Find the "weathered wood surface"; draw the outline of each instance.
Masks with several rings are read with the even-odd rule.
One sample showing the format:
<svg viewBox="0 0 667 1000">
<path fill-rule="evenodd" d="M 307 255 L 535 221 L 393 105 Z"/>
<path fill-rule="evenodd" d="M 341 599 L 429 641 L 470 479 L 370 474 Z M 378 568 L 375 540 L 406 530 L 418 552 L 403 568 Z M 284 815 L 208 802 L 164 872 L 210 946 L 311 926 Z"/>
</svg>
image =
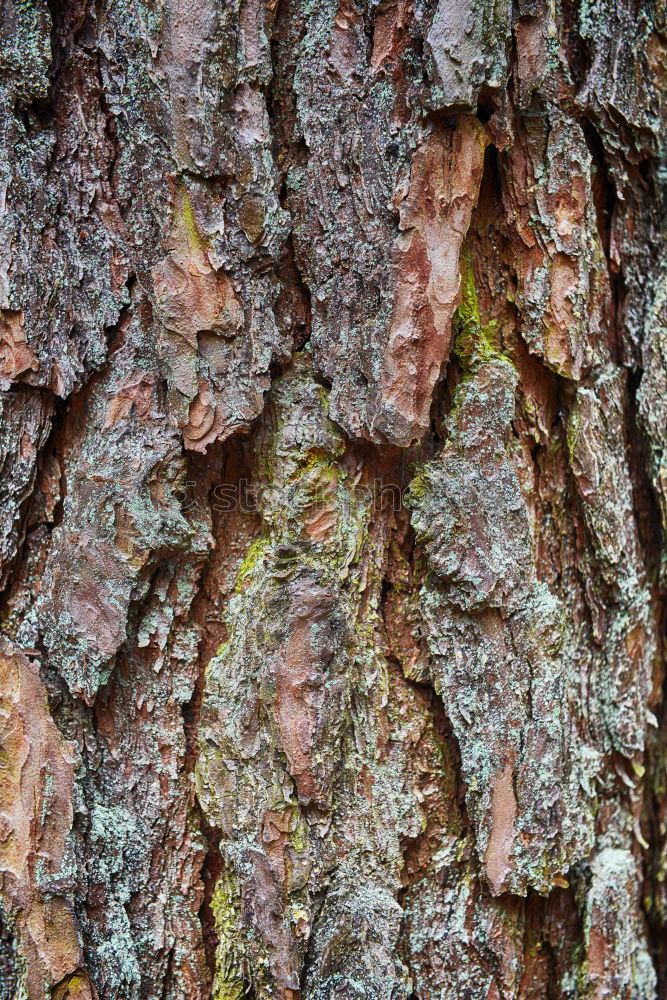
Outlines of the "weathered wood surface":
<svg viewBox="0 0 667 1000">
<path fill-rule="evenodd" d="M 241 1000 L 645 1000 L 667 997 L 667 721 L 663 707 L 667 501 L 666 4 L 660 0 L 110 0 L 5 0 L 0 11 L 0 579 L 0 1000 Z"/>
</svg>

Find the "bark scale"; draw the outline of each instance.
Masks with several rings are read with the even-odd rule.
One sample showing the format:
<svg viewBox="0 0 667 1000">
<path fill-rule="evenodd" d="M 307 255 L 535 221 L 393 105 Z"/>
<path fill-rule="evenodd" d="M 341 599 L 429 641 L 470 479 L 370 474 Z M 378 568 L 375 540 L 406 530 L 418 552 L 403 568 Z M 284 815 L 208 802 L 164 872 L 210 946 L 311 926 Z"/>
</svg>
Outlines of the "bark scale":
<svg viewBox="0 0 667 1000">
<path fill-rule="evenodd" d="M 0 406 L 0 578 L 0 1000 L 144 1000 L 511 1000 L 667 997 L 667 725 L 663 709 L 667 406 L 667 259 L 665 245 L 667 7 L 662 0 L 161 0 L 5 0 L 0 13 Z"/>
</svg>

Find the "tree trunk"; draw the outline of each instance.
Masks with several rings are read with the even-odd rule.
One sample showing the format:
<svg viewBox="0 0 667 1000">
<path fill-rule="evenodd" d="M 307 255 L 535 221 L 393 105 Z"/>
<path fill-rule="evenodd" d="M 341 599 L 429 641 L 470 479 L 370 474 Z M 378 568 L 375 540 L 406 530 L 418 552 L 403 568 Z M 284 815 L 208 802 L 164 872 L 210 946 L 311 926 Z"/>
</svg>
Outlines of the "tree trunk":
<svg viewBox="0 0 667 1000">
<path fill-rule="evenodd" d="M 1 12 L 0 300 L 2 637 L 0 641 L 0 1000 L 242 1000 L 646 1000 L 667 997 L 667 718 L 662 715 L 664 598 L 667 579 L 667 256 L 665 252 L 667 6 L 659 0 L 4 0 Z"/>
</svg>

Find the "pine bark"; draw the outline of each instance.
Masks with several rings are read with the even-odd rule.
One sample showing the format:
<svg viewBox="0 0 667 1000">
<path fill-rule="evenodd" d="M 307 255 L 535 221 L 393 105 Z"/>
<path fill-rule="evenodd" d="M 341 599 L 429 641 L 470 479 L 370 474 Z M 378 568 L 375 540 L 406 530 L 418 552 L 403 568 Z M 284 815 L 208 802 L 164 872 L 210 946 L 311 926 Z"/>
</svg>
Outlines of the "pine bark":
<svg viewBox="0 0 667 1000">
<path fill-rule="evenodd" d="M 657 0 L 7 0 L 0 9 L 0 602 L 0 1000 L 646 1000 L 667 998 L 667 720 L 663 706 L 667 503 L 666 4 Z"/>
</svg>

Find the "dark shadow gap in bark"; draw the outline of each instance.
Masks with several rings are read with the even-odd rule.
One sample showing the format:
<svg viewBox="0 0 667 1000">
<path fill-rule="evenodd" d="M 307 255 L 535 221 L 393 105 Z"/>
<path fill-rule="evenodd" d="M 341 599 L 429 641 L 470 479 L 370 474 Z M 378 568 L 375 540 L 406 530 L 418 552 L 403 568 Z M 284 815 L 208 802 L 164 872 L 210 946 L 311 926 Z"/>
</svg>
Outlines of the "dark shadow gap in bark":
<svg viewBox="0 0 667 1000">
<path fill-rule="evenodd" d="M 594 125 L 588 118 L 581 116 L 580 122 L 589 152 L 593 161 L 594 169 L 592 180 L 592 189 L 599 237 L 609 267 L 611 267 L 610 254 L 611 224 L 614 210 L 618 202 L 618 198 L 615 185 L 602 139 Z"/>
<path fill-rule="evenodd" d="M 661 699 L 655 710 L 658 722 L 658 728 L 649 727 L 645 757 L 646 769 L 641 819 L 641 827 L 646 833 L 648 848 L 642 848 L 644 883 L 641 893 L 641 907 L 646 923 L 648 943 L 657 977 L 657 1000 L 667 1000 L 667 887 L 665 872 L 667 813 L 664 802 L 667 785 L 667 672 L 665 668 L 665 594 L 660 590 L 659 597 L 662 623 L 660 656 L 662 677 Z"/>
<path fill-rule="evenodd" d="M 412 887 L 429 873 L 432 859 L 436 854 L 445 831 L 439 824 L 460 828 L 460 836 L 465 837 L 471 830 L 465 802 L 466 787 L 462 779 L 462 768 L 459 748 L 444 703 L 433 682 L 434 670 L 432 658 L 422 637 L 421 642 L 423 658 L 429 663 L 427 679 L 418 680 L 408 675 L 402 664 L 400 650 L 393 645 L 393 630 L 388 627 L 388 604 L 392 597 L 393 584 L 385 574 L 379 608 L 390 667 L 400 673 L 405 682 L 419 698 L 431 722 L 433 737 L 439 747 L 442 770 L 437 779 L 440 790 L 438 801 L 443 811 L 443 816 L 427 814 L 426 826 L 416 837 L 404 837 L 401 842 L 404 861 L 404 884 L 397 897 L 401 903 Z M 420 554 L 416 538 L 405 509 L 395 515 L 392 537 L 409 569 L 410 577 L 408 587 L 418 588 L 419 574 L 415 563 Z M 455 815 L 449 816 L 449 810 L 453 810 Z"/>
<path fill-rule="evenodd" d="M 638 395 L 643 373 L 637 369 L 628 369 L 627 380 L 625 423 L 628 439 L 628 460 L 633 492 L 633 505 L 638 534 L 648 579 L 655 591 L 659 587 L 661 559 L 664 543 L 661 515 L 654 487 L 649 474 L 651 459 L 645 435 L 641 426 L 638 407 Z M 656 599 L 663 601 L 663 597 L 656 594 Z"/>
<path fill-rule="evenodd" d="M 1 631 L 5 634 L 10 634 L 8 630 L 11 616 L 9 608 L 13 594 L 21 582 L 20 577 L 26 561 L 26 552 L 30 545 L 31 536 L 34 536 L 35 544 L 40 545 L 35 533 L 41 525 L 45 525 L 49 535 L 56 522 L 45 522 L 35 509 L 35 490 L 49 457 L 55 454 L 54 442 L 67 410 L 68 402 L 57 397 L 49 391 L 44 391 L 42 398 L 46 411 L 43 415 L 47 430 L 46 441 L 40 450 L 26 495 L 19 507 L 18 516 L 19 527 L 15 555 L 2 566 L 3 587 L 0 591 L 0 621 L 2 625 Z M 20 385 L 10 391 L 26 395 L 37 392 L 32 387 Z"/>
<path fill-rule="evenodd" d="M 243 483 L 252 483 L 254 475 L 255 459 L 253 448 L 254 432 L 260 418 L 256 419 L 249 433 L 235 436 L 223 443 L 217 443 L 209 447 L 207 454 L 187 453 L 188 481 L 192 487 L 188 502 L 205 505 L 210 511 L 215 545 L 201 571 L 198 590 L 192 604 L 191 617 L 201 630 L 198 652 L 198 668 L 191 699 L 181 707 L 186 744 L 185 772 L 193 775 L 199 757 L 198 734 L 200 725 L 207 665 L 227 637 L 227 627 L 224 619 L 226 604 L 232 594 L 237 568 L 259 530 L 259 515 L 251 510 L 243 512 L 227 496 L 238 498 Z M 221 831 L 210 824 L 196 798 L 194 810 L 205 848 L 201 869 L 204 896 L 197 915 L 201 925 L 205 956 L 213 991 L 216 966 L 216 954 L 219 941 L 212 904 L 217 883 L 225 865 L 220 846 Z M 252 1000 L 252 990 L 249 985 L 245 998 Z"/>
<path fill-rule="evenodd" d="M 202 903 L 198 915 L 202 930 L 203 941 L 207 965 L 211 979 L 212 990 L 216 971 L 216 956 L 219 938 L 216 928 L 215 916 L 212 907 L 216 886 L 223 869 L 223 861 L 219 846 L 221 831 L 209 825 L 198 806 L 200 821 L 200 829 L 205 839 L 206 847 L 206 852 L 201 872 L 204 890 Z"/>
<path fill-rule="evenodd" d="M 405 678 L 410 687 L 419 694 L 428 709 L 432 722 L 433 730 L 442 752 L 443 767 L 449 765 L 456 784 L 456 802 L 451 804 L 455 806 L 457 824 L 461 825 L 461 839 L 472 833 L 465 802 L 466 787 L 462 777 L 462 769 L 460 751 L 442 698 L 431 683 L 421 683 Z M 402 851 L 405 864 L 405 884 L 399 894 L 400 903 L 412 887 L 431 872 L 430 861 L 427 850 L 427 863 L 425 867 L 420 857 L 421 850 L 427 838 L 433 837 L 436 832 L 428 827 L 415 837 L 406 837 L 402 839 Z M 444 770 L 441 778 L 443 782 L 448 778 Z M 443 788 L 443 800 L 447 801 L 447 793 Z"/>
<path fill-rule="evenodd" d="M 480 90 L 476 112 L 476 116 L 483 125 L 486 125 L 500 106 L 499 93 L 496 89 L 485 85 Z M 490 145 L 487 149 L 496 149 Z"/>
<path fill-rule="evenodd" d="M 657 1000 L 667 999 L 667 939 L 664 931 L 667 921 L 667 897 L 665 889 L 664 859 L 665 849 L 665 822 L 664 805 L 661 809 L 667 775 L 665 768 L 667 757 L 667 738 L 665 726 L 664 696 L 660 713 L 660 729 L 650 735 L 647 751 L 647 767 L 642 822 L 643 827 L 647 830 L 648 851 L 644 851 L 644 882 L 641 895 L 641 905 L 646 923 L 648 943 L 657 977 Z"/>
<path fill-rule="evenodd" d="M 530 957 L 523 974 L 527 979 L 529 973 L 544 984 L 544 1000 L 563 1000 L 564 995 L 561 984 L 569 969 L 577 965 L 574 953 L 584 933 L 578 906 L 571 888 L 553 888 L 548 896 L 542 896 L 532 890 L 529 891 L 524 903 L 525 919 L 523 937 L 524 954 Z"/>
<path fill-rule="evenodd" d="M 667 997 L 667 948 L 665 944 L 665 924 L 667 916 L 665 909 L 664 852 L 665 847 L 664 810 L 661 815 L 661 792 L 666 778 L 665 763 L 667 756 L 666 728 L 667 678 L 665 670 L 665 625 L 667 620 L 664 588 L 661 584 L 664 545 L 664 533 L 658 500 L 649 472 L 652 462 L 638 409 L 638 395 L 643 374 L 642 370 L 630 368 L 627 373 L 625 416 L 628 462 L 633 493 L 633 508 L 640 548 L 659 623 L 659 662 L 656 666 L 661 680 L 662 698 L 657 710 L 659 730 L 649 729 L 645 757 L 647 766 L 640 823 L 647 832 L 647 847 L 641 847 L 644 882 L 641 893 L 641 905 L 646 923 L 648 942 L 658 981 L 658 997 L 663 1000 Z"/>
<path fill-rule="evenodd" d="M 70 59 L 86 26 L 86 22 L 90 14 L 88 0 L 47 0 L 47 5 L 51 19 L 51 63 L 49 69 L 49 87 L 46 97 L 35 99 L 21 111 L 26 131 L 30 131 L 35 128 L 43 129 L 51 127 L 56 123 L 58 102 L 65 87 L 66 71 Z"/>
<path fill-rule="evenodd" d="M 623 311 L 626 291 L 623 271 L 612 255 L 611 248 L 612 225 L 619 203 L 616 187 L 602 139 L 591 120 L 581 114 L 578 119 L 585 136 L 587 146 L 593 162 L 593 169 L 591 181 L 598 233 L 607 268 L 612 304 L 612 313 L 608 325 L 608 347 L 614 364 L 620 366 L 623 360 L 622 341 L 622 327 Z"/>
<path fill-rule="evenodd" d="M 14 936 L 10 928 L 9 924 L 0 908 L 0 1000 L 15 1000 L 16 992 L 18 988 L 20 971 L 17 963 L 15 951 Z"/>
<path fill-rule="evenodd" d="M 291 215 L 288 182 L 289 173 L 296 166 L 304 166 L 308 158 L 308 149 L 297 127 L 296 96 L 293 89 L 294 59 L 300 41 L 306 30 L 306 24 L 295 24 L 291 14 L 289 0 L 278 0 L 270 48 L 274 76 L 265 90 L 266 107 L 270 125 L 274 161 L 278 175 L 279 189 L 278 196 L 281 207 Z M 282 254 L 278 270 L 280 292 L 274 310 L 279 329 L 290 329 L 292 336 L 292 353 L 301 350 L 310 338 L 312 326 L 311 295 L 298 260 L 297 248 L 293 237 L 294 219 Z M 287 369 L 292 358 L 283 358 L 273 362 L 270 372 L 272 382 Z"/>
<path fill-rule="evenodd" d="M 587 78 L 592 62 L 589 42 L 580 33 L 579 4 L 576 0 L 561 0 L 560 8 L 562 13 L 561 22 L 561 30 L 565 44 L 564 48 L 567 61 L 575 88 L 579 90 Z"/>
</svg>

